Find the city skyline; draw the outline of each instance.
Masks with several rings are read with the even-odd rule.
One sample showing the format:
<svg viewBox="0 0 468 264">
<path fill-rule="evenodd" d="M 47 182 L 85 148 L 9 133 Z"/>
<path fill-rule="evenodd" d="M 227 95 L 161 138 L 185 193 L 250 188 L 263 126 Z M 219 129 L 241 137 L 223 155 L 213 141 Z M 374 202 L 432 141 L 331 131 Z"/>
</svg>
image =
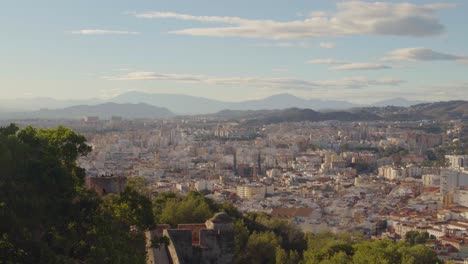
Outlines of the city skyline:
<svg viewBox="0 0 468 264">
<path fill-rule="evenodd" d="M 2 43 L 0 69 L 4 75 L 0 79 L 2 98 L 49 97 L 59 99 L 107 98 L 130 91 L 182 94 L 227 101 L 237 101 L 257 99 L 277 94 L 289 93 L 301 97 L 367 103 L 397 97 L 413 100 L 435 101 L 461 99 L 467 100 L 468 79 L 466 72 L 468 65 L 467 35 L 464 26 L 467 4 L 460 1 L 437 2 L 433 1 L 315 1 L 275 2 L 219 1 L 213 3 L 205 1 L 189 5 L 181 2 L 141 1 L 102 1 L 96 3 L 87 0 L 78 2 L 48 1 L 48 5 L 24 1 L 5 3 L 0 20 L 5 39 Z"/>
</svg>

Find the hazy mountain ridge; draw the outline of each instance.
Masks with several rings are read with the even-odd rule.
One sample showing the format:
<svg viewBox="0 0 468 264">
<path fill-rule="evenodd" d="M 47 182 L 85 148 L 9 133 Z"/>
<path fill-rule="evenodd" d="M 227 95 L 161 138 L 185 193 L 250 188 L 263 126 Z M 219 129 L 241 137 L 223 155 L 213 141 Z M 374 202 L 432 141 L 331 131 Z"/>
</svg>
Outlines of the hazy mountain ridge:
<svg viewBox="0 0 468 264">
<path fill-rule="evenodd" d="M 419 100 L 408 100 L 404 98 L 400 97 L 396 97 L 398 98 L 393 98 L 376 102 L 370 105 L 372 106 L 381 107 L 390 106 L 403 107 L 407 107 L 419 104 L 426 103 L 428 103 L 427 102 Z"/>
<path fill-rule="evenodd" d="M 309 109 L 292 108 L 281 110 L 238 111 L 229 110 L 225 110 L 209 116 L 213 117 L 224 118 L 241 119 L 244 123 L 254 125 L 265 125 L 284 122 L 319 121 L 326 121 L 330 120 L 343 121 L 365 121 L 384 120 L 388 121 L 433 120 L 453 120 L 455 119 L 468 120 L 468 101 L 450 101 L 446 102 L 426 103 L 408 107 L 387 106 L 385 107 L 373 107 L 355 108 L 349 111 L 341 111 L 319 112 Z"/>
<path fill-rule="evenodd" d="M 94 98 L 83 100 L 59 100 L 51 98 L 45 97 L 38 97 L 36 98 L 29 98 L 7 99 L 0 99 L 0 103 L 1 107 L 0 111 L 5 112 L 18 112 L 33 111 L 37 111 L 41 109 L 59 109 L 79 105 L 88 105 L 101 104 L 105 102 L 101 99 Z"/>
<path fill-rule="evenodd" d="M 225 118 L 242 119 L 245 124 L 252 125 L 265 125 L 286 122 L 293 122 L 312 121 L 310 122 L 335 120 L 340 121 L 368 121 L 381 119 L 381 117 L 372 113 L 364 112 L 333 111 L 329 112 L 320 112 L 309 109 L 289 108 L 290 109 L 276 110 L 245 111 L 243 115 L 241 111 L 234 111 L 226 110 L 210 116 Z"/>
<path fill-rule="evenodd" d="M 208 117 L 235 119 L 261 119 L 265 123 L 289 121 L 317 121 L 332 120 L 347 121 L 370 120 L 407 120 L 440 119 L 448 120 L 453 119 L 467 119 L 466 101 L 457 101 L 419 104 L 408 107 L 396 106 L 361 106 L 342 101 L 327 101 L 315 99 L 304 99 L 288 94 L 278 94 L 263 99 L 240 102 L 225 102 L 204 98 L 185 95 L 165 94 L 150 94 L 138 92 L 129 92 L 110 99 L 103 103 L 93 104 L 81 104 L 62 108 L 50 109 L 60 104 L 74 103 L 82 101 L 62 101 L 40 97 L 33 105 L 37 106 L 43 103 L 47 103 L 47 109 L 24 112 L 7 110 L 3 104 L 0 113 L 0 118 L 9 119 L 44 118 L 80 118 L 87 115 L 96 115 L 106 119 L 113 115 L 128 118 L 161 118 L 172 117 L 178 114 L 184 113 L 188 115 L 204 115 Z M 411 104 L 418 101 L 411 101 L 401 98 L 392 99 L 375 103 L 376 105 L 391 103 L 395 105 Z M 33 99 L 24 99 L 19 105 L 22 105 Z"/>
<path fill-rule="evenodd" d="M 419 104 L 408 107 L 398 107 L 394 106 L 378 107 L 356 108 L 355 111 L 363 111 L 381 116 L 383 119 L 390 120 L 425 120 L 423 119 L 432 120 L 451 120 L 455 119 L 468 120 L 468 101 L 459 100 L 457 101 L 447 101 L 428 103 Z"/>
<path fill-rule="evenodd" d="M 346 111 L 342 110 L 332 111 L 317 111 L 310 109 L 297 107 L 282 109 L 244 110 L 223 110 L 213 114 L 197 115 L 200 117 L 226 119 L 239 119 L 250 124 L 267 124 L 285 122 L 316 121 L 336 120 L 339 121 L 360 121 L 383 120 L 407 121 L 412 120 L 452 120 L 457 119 L 464 120 L 468 120 L 468 101 L 449 101 L 447 102 L 440 102 L 420 104 L 408 107 L 389 106 L 383 107 L 359 107 L 350 109 Z M 26 112 L 9 112 L 0 114 L 0 118 L 9 119 L 24 119 L 31 118 L 54 119 L 76 119 L 85 116 L 98 116 L 103 119 L 107 119 L 113 116 L 120 116 L 126 118 L 169 118 L 177 115 L 163 107 L 159 107 L 143 103 L 134 104 L 130 103 L 105 103 L 94 105 L 80 105 L 68 107 L 60 109 L 43 109 L 38 111 Z"/>
<path fill-rule="evenodd" d="M 267 97 L 262 99 L 237 102 L 229 102 L 191 96 L 186 95 L 166 94 L 150 94 L 138 92 L 130 92 L 118 96 L 109 100 L 119 102 L 134 103 L 141 102 L 168 108 L 175 113 L 184 114 L 206 114 L 215 113 L 226 109 L 235 110 L 252 110 L 275 109 L 285 109 L 294 107 L 303 108 L 308 108 L 316 110 L 331 109 L 345 109 L 358 106 L 349 102 L 341 101 L 310 99 L 304 99 L 288 94 L 280 94 Z"/>
<path fill-rule="evenodd" d="M 356 107 L 362 107 L 366 105 L 358 105 L 346 101 L 313 99 L 303 99 L 290 94 L 280 94 L 274 95 L 261 99 L 236 102 L 229 102 L 187 95 L 156 93 L 128 92 L 106 100 L 94 98 L 86 100 L 58 100 L 50 98 L 4 99 L 0 100 L 0 112 L 13 112 L 36 111 L 44 108 L 51 109 L 59 109 L 79 105 L 93 105 L 113 102 L 114 103 L 129 103 L 133 104 L 144 103 L 159 107 L 165 107 L 174 113 L 191 115 L 196 114 L 207 114 L 216 113 L 225 109 L 236 110 L 252 110 L 273 109 L 304 108 L 316 110 L 344 110 Z M 401 106 L 407 106 L 421 101 L 411 101 L 401 98 L 395 98 L 384 101 L 377 102 L 371 105 L 380 106 L 390 105 Z"/>
<path fill-rule="evenodd" d="M 6 118 L 14 119 L 31 118 L 58 119 L 77 119 L 86 116 L 98 116 L 103 119 L 108 119 L 112 116 L 120 116 L 124 118 L 166 118 L 175 116 L 172 112 L 165 108 L 164 108 L 142 103 L 133 104 L 103 103 L 105 104 L 89 105 L 80 105 L 68 107 L 61 109 L 43 109 L 38 111 L 26 112 L 6 113 L 2 115 Z"/>
</svg>

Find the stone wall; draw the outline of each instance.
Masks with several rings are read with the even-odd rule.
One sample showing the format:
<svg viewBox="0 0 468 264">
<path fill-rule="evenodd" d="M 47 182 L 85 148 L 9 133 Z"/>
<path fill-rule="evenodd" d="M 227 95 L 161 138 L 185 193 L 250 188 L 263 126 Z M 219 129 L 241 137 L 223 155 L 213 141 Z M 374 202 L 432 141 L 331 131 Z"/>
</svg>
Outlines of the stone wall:
<svg viewBox="0 0 468 264">
<path fill-rule="evenodd" d="M 109 176 L 91 177 L 87 176 L 89 177 L 86 177 L 86 188 L 95 190 L 99 194 L 103 195 L 111 193 L 120 193 L 124 191 L 127 185 L 127 178 L 125 177 L 113 176 Z"/>
</svg>

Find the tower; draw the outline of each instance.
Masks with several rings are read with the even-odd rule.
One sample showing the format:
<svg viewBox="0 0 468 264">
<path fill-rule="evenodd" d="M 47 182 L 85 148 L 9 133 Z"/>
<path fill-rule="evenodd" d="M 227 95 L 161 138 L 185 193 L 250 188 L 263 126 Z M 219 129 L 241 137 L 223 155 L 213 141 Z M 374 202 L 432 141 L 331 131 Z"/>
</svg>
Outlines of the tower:
<svg viewBox="0 0 468 264">
<path fill-rule="evenodd" d="M 261 175 L 262 174 L 261 159 L 261 153 L 259 150 L 257 160 L 257 175 Z"/>
<path fill-rule="evenodd" d="M 234 175 L 238 175 L 237 166 L 237 153 L 236 149 L 234 149 L 233 154 L 233 169 Z"/>
</svg>

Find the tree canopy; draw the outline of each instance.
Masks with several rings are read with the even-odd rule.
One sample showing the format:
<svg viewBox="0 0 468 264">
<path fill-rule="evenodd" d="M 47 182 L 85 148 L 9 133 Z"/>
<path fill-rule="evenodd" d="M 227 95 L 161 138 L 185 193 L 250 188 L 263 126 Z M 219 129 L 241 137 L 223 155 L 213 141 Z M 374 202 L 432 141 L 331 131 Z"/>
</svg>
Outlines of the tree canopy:
<svg viewBox="0 0 468 264">
<path fill-rule="evenodd" d="M 91 148 L 86 142 L 85 137 L 74 132 L 70 129 L 59 126 L 55 129 L 37 129 L 30 126 L 20 130 L 17 126 L 11 125 L 0 130 L 0 263 L 145 263 L 144 235 L 129 232 L 130 226 L 139 223 L 116 215 L 106 209 L 101 198 L 94 193 L 84 189 L 84 181 L 85 171 L 77 165 L 77 158 L 90 152 Z M 132 208 L 139 207 L 134 205 L 140 202 L 133 192 L 129 192 L 117 199 L 117 205 L 132 203 Z"/>
</svg>

